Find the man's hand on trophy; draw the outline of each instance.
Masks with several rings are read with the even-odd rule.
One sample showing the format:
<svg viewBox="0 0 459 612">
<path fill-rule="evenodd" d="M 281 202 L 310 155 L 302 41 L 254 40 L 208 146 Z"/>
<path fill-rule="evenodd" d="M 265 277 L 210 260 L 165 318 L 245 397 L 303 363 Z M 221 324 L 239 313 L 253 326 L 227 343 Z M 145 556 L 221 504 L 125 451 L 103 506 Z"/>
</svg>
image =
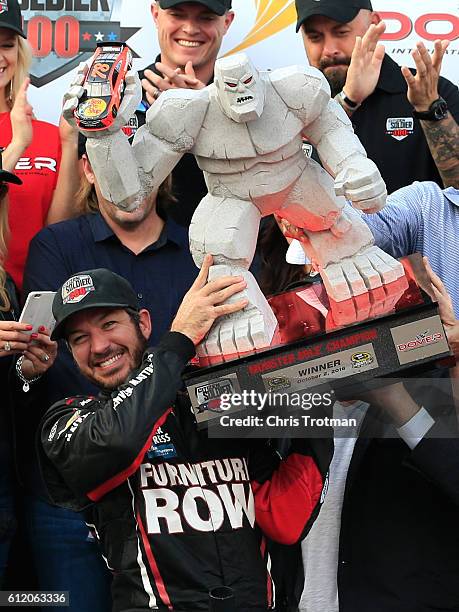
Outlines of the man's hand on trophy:
<svg viewBox="0 0 459 612">
<path fill-rule="evenodd" d="M 440 316 L 445 329 L 450 347 L 459 363 L 459 320 L 456 318 L 451 297 L 448 292 L 444 284 L 438 275 L 432 269 L 427 257 L 423 257 L 424 264 L 429 278 L 431 282 L 434 296 L 438 303 L 439 311 Z"/>
<path fill-rule="evenodd" d="M 341 195 L 352 202 L 354 207 L 368 214 L 376 213 L 384 207 L 387 195 L 386 187 L 384 182 L 377 167 L 372 160 L 362 156 L 348 158 L 345 161 L 345 167 L 340 170 L 335 178 L 335 191 L 336 195 Z"/>
</svg>

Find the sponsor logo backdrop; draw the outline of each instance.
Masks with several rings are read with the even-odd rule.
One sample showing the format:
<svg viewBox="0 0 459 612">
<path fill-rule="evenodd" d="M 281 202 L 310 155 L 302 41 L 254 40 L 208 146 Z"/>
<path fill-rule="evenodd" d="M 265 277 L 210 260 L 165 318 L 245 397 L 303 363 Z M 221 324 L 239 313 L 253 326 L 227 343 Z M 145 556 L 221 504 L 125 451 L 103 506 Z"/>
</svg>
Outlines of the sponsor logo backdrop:
<svg viewBox="0 0 459 612">
<path fill-rule="evenodd" d="M 34 48 L 35 57 L 32 69 L 32 83 L 30 98 L 38 118 L 57 123 L 62 96 L 69 84 L 80 60 L 88 60 L 97 41 L 126 40 L 137 56 L 134 65 L 137 70 L 151 64 L 159 51 L 155 28 L 151 17 L 149 0 L 22 0 L 20 3 L 26 23 L 28 38 Z M 304 64 L 306 60 L 300 34 L 295 34 L 295 12 L 293 0 L 232 0 L 236 18 L 223 42 L 221 54 L 245 50 L 260 69 L 275 68 L 292 64 Z M 409 53 L 417 40 L 422 39 L 430 49 L 435 38 L 448 38 L 451 42 L 443 64 L 442 74 L 457 84 L 459 77 L 459 0 L 420 0 L 416 3 L 408 0 L 373 0 L 374 9 L 379 11 L 388 24 L 384 42 L 387 52 L 400 64 L 415 65 Z"/>
</svg>

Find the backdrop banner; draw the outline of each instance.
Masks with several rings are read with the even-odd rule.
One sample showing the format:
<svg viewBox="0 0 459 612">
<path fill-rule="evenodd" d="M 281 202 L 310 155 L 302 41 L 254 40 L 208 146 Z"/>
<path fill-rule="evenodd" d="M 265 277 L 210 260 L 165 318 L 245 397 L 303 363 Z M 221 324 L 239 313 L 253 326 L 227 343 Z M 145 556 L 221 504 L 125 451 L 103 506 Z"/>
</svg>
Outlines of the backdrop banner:
<svg viewBox="0 0 459 612">
<path fill-rule="evenodd" d="M 88 60 L 98 41 L 126 41 L 135 53 L 135 69 L 141 69 L 152 63 L 159 51 L 156 33 L 150 10 L 151 1 L 144 0 L 20 0 L 28 39 L 34 50 L 34 60 L 31 73 L 32 83 L 30 98 L 38 118 L 57 123 L 63 94 L 71 81 L 75 69 L 79 62 Z M 244 50 L 262 70 L 306 62 L 301 36 L 295 33 L 295 14 L 294 0 L 232 0 L 236 18 L 224 40 L 221 51 L 222 55 Z M 373 6 L 388 24 L 383 40 L 387 51 L 400 65 L 415 66 L 410 54 L 417 40 L 422 40 L 431 51 L 434 39 L 445 38 L 451 41 L 444 60 L 442 74 L 454 82 L 458 82 L 459 29 L 458 0 L 423 0 L 419 2 L 404 0 L 373 0 Z"/>
</svg>

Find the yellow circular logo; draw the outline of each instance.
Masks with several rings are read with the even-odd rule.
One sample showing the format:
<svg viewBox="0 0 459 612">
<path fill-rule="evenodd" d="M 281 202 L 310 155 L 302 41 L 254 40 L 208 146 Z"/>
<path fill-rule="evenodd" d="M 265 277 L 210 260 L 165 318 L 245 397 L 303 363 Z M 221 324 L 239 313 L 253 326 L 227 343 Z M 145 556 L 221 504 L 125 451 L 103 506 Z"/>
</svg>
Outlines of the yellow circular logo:
<svg viewBox="0 0 459 612">
<path fill-rule="evenodd" d="M 97 117 L 104 112 L 107 107 L 107 103 L 103 99 L 97 98 L 92 98 L 83 103 L 80 112 L 83 117 L 89 118 L 93 118 Z"/>
</svg>

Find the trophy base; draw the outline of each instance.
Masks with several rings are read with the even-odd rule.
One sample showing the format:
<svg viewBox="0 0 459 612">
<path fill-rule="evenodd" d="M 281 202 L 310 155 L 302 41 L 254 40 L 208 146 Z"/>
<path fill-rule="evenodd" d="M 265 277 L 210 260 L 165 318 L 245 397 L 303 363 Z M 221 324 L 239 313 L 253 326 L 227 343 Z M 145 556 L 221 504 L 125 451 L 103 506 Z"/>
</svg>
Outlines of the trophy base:
<svg viewBox="0 0 459 612">
<path fill-rule="evenodd" d="M 248 413 L 247 407 L 231 403 L 231 407 L 221 408 L 221 397 L 253 392 L 257 397 L 271 393 L 296 394 L 309 390 L 320 393 L 325 389 L 345 390 L 348 395 L 354 390 L 382 385 L 384 379 L 418 375 L 445 363 L 451 355 L 437 305 L 428 294 L 430 287 L 420 256 L 416 255 L 401 260 L 406 272 L 407 287 L 388 313 L 349 325 L 338 325 L 329 315 L 331 309 L 321 282 L 300 287 L 272 297 L 270 303 L 279 322 L 279 332 L 276 339 L 277 345 L 257 353 L 227 361 L 210 367 L 194 369 L 185 375 L 185 382 L 199 429 L 206 427 L 223 414 Z"/>
</svg>

